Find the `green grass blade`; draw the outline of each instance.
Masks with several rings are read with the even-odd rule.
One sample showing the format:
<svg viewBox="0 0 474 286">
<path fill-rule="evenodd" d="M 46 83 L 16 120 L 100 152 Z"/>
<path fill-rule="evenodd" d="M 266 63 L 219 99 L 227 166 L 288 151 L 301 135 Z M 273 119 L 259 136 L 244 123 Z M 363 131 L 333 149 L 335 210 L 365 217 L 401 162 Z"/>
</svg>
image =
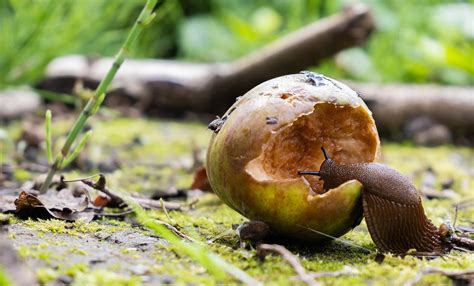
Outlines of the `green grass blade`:
<svg viewBox="0 0 474 286">
<path fill-rule="evenodd" d="M 63 167 L 72 161 L 69 155 L 71 147 L 77 137 L 84 127 L 87 120 L 98 111 L 106 95 L 107 90 L 109 86 L 125 59 L 125 57 L 131 47 L 145 27 L 145 23 L 149 23 L 154 18 L 154 9 L 158 1 L 159 0 L 147 0 L 146 4 L 132 27 L 125 41 L 117 54 L 113 63 L 105 76 L 101 81 L 95 92 L 93 97 L 89 99 L 86 105 L 72 127 L 61 150 L 61 153 L 57 156 L 48 173 L 47 176 L 40 189 L 40 193 L 45 193 L 47 190 L 55 173 Z M 63 162 L 63 158 L 65 158 L 65 162 Z"/>
<path fill-rule="evenodd" d="M 64 168 L 74 161 L 74 160 L 80 153 L 90 138 L 92 134 L 92 130 L 89 130 L 83 137 L 76 148 L 73 149 L 73 150 L 68 157 L 66 157 L 61 166 L 61 168 Z"/>
<path fill-rule="evenodd" d="M 46 136 L 45 141 L 46 139 L 46 149 L 47 153 L 48 161 L 49 164 L 53 164 L 53 159 L 54 161 L 53 154 L 52 145 L 51 128 L 52 114 L 50 110 L 49 109 L 46 111 L 45 118 L 45 128 Z"/>
<path fill-rule="evenodd" d="M 172 232 L 163 225 L 159 223 L 147 214 L 146 211 L 125 193 L 121 191 L 121 196 L 134 211 L 137 219 L 139 223 L 149 228 L 161 237 L 165 239 L 179 251 L 196 261 L 204 267 L 218 279 L 223 279 L 227 273 L 228 274 L 247 285 L 262 285 L 262 283 L 250 276 L 244 271 L 224 260 L 203 245 L 196 243 L 186 242 Z"/>
</svg>

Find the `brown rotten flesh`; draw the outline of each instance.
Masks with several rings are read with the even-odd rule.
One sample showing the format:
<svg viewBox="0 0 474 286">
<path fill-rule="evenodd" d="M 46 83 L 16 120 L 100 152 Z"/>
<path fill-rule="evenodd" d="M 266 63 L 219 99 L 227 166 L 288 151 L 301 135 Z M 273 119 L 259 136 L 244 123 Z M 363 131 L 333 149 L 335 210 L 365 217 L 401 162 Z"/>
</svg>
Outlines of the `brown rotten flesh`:
<svg viewBox="0 0 474 286">
<path fill-rule="evenodd" d="M 211 140 L 206 165 L 209 182 L 217 195 L 228 205 L 251 220 L 258 220 L 268 223 L 272 229 L 281 234 L 302 240 L 317 242 L 326 238 L 322 233 L 332 236 L 341 236 L 359 223 L 362 215 L 361 202 L 361 184 L 355 181 L 350 181 L 325 193 L 322 189 L 322 182 L 316 177 L 298 175 L 298 171 L 307 170 L 317 171 L 324 158 L 320 148 L 324 146 L 331 158 L 340 164 L 374 161 L 378 153 L 379 143 L 377 131 L 370 112 L 358 95 L 344 84 L 323 76 L 309 73 L 279 77 L 263 83 L 251 90 L 235 103 L 223 117 L 222 124 Z"/>
</svg>

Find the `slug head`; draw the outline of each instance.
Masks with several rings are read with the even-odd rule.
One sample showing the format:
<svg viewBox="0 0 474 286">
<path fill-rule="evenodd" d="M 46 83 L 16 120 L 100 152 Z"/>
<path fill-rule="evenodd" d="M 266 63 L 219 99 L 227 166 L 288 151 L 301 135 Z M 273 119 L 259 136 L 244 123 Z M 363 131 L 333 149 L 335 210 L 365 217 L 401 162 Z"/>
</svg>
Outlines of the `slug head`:
<svg viewBox="0 0 474 286">
<path fill-rule="evenodd" d="M 324 182 L 323 186 L 324 192 L 337 187 L 343 183 L 347 181 L 343 177 L 340 170 L 340 166 L 332 160 L 328 155 L 324 147 L 321 147 L 325 160 L 321 164 L 319 171 L 299 171 L 298 174 L 301 175 L 312 175 L 319 176 Z"/>
</svg>

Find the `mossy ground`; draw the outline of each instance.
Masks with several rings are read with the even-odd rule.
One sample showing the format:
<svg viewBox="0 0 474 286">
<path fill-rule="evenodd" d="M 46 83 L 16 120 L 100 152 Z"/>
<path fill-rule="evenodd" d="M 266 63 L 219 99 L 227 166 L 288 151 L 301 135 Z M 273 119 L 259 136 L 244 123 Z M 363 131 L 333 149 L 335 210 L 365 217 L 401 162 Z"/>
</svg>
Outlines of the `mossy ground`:
<svg viewBox="0 0 474 286">
<path fill-rule="evenodd" d="M 56 220 L 23 221 L 15 218 L 10 218 L 9 235 L 20 255 L 24 257 L 37 275 L 40 282 L 47 285 L 59 281 L 72 281 L 73 285 L 132 285 L 169 283 L 184 284 L 190 283 L 207 285 L 237 283 L 229 277 L 223 280 L 217 280 L 200 265 L 185 256 L 150 231 L 138 226 L 131 217 L 121 221 L 114 219 L 103 219 L 86 224 L 81 222 L 69 223 Z M 86 154 L 91 161 L 99 162 L 113 155 L 120 163 L 120 168 L 106 175 L 111 188 L 118 187 L 123 190 L 148 194 L 158 190 L 188 187 L 192 179 L 191 170 L 193 163 L 192 150 L 198 148 L 204 150 L 211 134 L 203 124 L 152 120 L 115 118 L 92 121 L 94 135 Z M 352 267 L 357 273 L 349 276 L 318 278 L 324 285 L 400 285 L 412 279 L 420 269 L 430 266 L 452 269 L 474 268 L 474 255 L 453 251 L 447 257 L 426 260 L 409 257 L 402 258 L 389 256 L 380 264 L 374 261 L 376 253 L 365 224 L 362 224 L 341 238 L 346 244 L 336 241 L 323 246 L 285 244 L 291 251 L 299 256 L 304 267 L 309 271 L 337 271 L 346 266 Z M 150 211 L 149 215 L 173 224 L 182 232 L 203 243 L 210 250 L 268 285 L 303 285 L 295 276 L 295 271 L 279 256 L 268 256 L 263 263 L 258 259 L 254 248 L 240 249 L 237 235 L 232 230 L 233 225 L 243 223 L 245 219 L 222 203 L 212 194 L 204 194 L 192 210 L 169 212 L 168 216 L 161 211 Z M 417 187 L 421 184 L 422 171 L 430 166 L 437 174 L 437 188 L 444 179 L 454 179 L 453 190 L 460 195 L 457 200 L 425 200 L 424 204 L 429 217 L 437 224 L 454 218 L 454 203 L 473 198 L 473 149 L 451 146 L 427 148 L 404 144 L 384 143 L 382 149 L 384 162 L 408 175 L 412 175 Z M 449 282 L 448 278 L 438 275 L 428 275 L 421 281 L 421 285 L 444 284 Z M 473 208 L 458 212 L 458 224 L 472 223 L 474 212 Z M 65 120 L 54 123 L 56 136 L 65 132 L 70 121 Z M 17 169 L 16 179 L 26 180 L 36 175 Z M 12 140 L 18 135 L 18 125 L 13 124 L 8 128 Z M 71 170 L 65 176 L 71 179 L 86 175 Z M 208 244 L 208 241 L 224 233 L 229 233 Z M 368 252 L 354 246 L 348 246 L 348 243 L 366 248 Z M 132 143 L 138 137 L 141 144 Z"/>
</svg>

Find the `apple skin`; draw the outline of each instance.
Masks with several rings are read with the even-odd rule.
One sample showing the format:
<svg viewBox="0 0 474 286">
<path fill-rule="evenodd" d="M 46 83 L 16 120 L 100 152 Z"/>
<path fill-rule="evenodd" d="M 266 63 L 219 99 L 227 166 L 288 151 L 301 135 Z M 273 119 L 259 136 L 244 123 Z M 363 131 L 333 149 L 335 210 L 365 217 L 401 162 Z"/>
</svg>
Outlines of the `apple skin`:
<svg viewBox="0 0 474 286">
<path fill-rule="evenodd" d="M 343 84 L 320 74 L 317 82 L 306 74 L 295 74 L 280 77 L 264 82 L 243 95 L 223 116 L 224 122 L 211 138 L 206 160 L 206 170 L 210 185 L 219 198 L 232 208 L 249 219 L 266 222 L 274 231 L 283 236 L 301 241 L 320 242 L 329 239 L 318 231 L 336 238 L 344 234 L 360 223 L 362 217 L 361 194 L 361 184 L 356 181 L 350 181 L 325 193 L 315 193 L 303 178 L 292 173 L 286 177 L 279 178 L 267 172 L 261 167 L 262 161 L 258 160 L 269 141 L 286 128 L 291 128 L 295 120 L 311 113 L 318 108 L 329 109 L 336 107 L 349 109 L 354 121 L 365 123 L 363 139 L 364 153 L 357 158 L 346 156 L 350 160 L 374 161 L 379 151 L 380 144 L 376 128 L 369 110 L 358 94 Z M 340 150 L 336 143 L 324 141 L 335 150 Z M 344 156 L 340 156 L 339 163 L 344 163 Z M 314 158 L 319 169 L 319 162 L 320 158 Z M 315 145 L 318 150 L 321 146 Z"/>
</svg>

